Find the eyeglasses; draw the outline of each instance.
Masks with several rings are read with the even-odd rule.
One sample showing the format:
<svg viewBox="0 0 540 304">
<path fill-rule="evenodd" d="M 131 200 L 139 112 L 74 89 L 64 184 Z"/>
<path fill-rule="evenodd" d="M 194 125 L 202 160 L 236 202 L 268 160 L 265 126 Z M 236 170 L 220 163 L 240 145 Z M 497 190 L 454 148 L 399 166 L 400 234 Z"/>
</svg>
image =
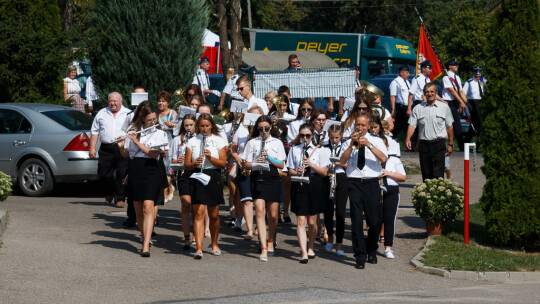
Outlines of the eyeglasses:
<svg viewBox="0 0 540 304">
<path fill-rule="evenodd" d="M 245 87 L 238 87 L 237 90 L 238 91 L 240 92 L 243 91 L 244 88 L 247 88 Z"/>
<path fill-rule="evenodd" d="M 148 119 L 144 121 L 147 123 L 149 123 L 154 122 L 154 124 L 157 120 L 157 118 L 152 118 L 154 119 Z"/>
<path fill-rule="evenodd" d="M 366 107 L 359 107 L 357 108 L 361 111 L 366 111 L 369 109 Z"/>
<path fill-rule="evenodd" d="M 304 112 L 310 112 L 313 110 L 310 108 L 301 108 L 301 111 Z"/>
<path fill-rule="evenodd" d="M 270 127 L 268 126 L 266 127 L 260 127 L 258 128 L 259 132 L 266 132 L 270 131 Z"/>
<path fill-rule="evenodd" d="M 187 97 L 192 97 L 196 94 L 187 94 Z"/>
<path fill-rule="evenodd" d="M 299 134 L 300 138 L 308 138 L 308 139 L 312 137 L 312 134 Z"/>
<path fill-rule="evenodd" d="M 314 120 L 316 120 L 316 121 L 320 122 L 324 122 L 328 119 L 322 118 L 318 118 Z"/>
</svg>

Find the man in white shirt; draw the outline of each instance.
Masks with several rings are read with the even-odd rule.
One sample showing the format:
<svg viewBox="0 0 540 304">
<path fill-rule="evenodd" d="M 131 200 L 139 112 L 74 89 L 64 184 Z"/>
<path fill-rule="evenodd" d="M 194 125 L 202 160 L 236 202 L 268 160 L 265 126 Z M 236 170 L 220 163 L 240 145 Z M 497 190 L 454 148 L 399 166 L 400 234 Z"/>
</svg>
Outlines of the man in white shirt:
<svg viewBox="0 0 540 304">
<path fill-rule="evenodd" d="M 98 99 L 99 97 L 96 91 L 95 90 L 93 82 L 93 76 L 91 76 L 86 79 L 85 85 L 86 99 L 86 100 L 88 107 L 88 111 L 91 112 L 93 111 L 93 101 Z"/>
<path fill-rule="evenodd" d="M 238 79 L 236 83 L 237 89 L 240 94 L 244 99 L 244 101 L 248 101 L 248 109 L 255 105 L 256 105 L 262 108 L 264 115 L 267 115 L 269 111 L 266 101 L 262 99 L 255 97 L 252 93 L 251 88 L 251 84 L 250 80 L 247 75 L 243 75 Z"/>
<path fill-rule="evenodd" d="M 355 129 L 350 138 L 343 145 L 343 153 L 340 159 L 341 163 L 347 164 L 348 191 L 349 193 L 351 220 L 352 243 L 357 269 L 364 269 L 366 260 L 368 263 L 377 264 L 378 237 L 382 221 L 381 196 L 381 192 L 379 184 L 379 178 L 382 174 L 382 168 L 380 164 L 386 161 L 388 153 L 383 141 L 380 137 L 374 136 L 368 133 L 369 121 L 369 116 L 361 112 L 356 116 L 355 123 Z M 368 239 L 364 238 L 363 226 L 364 214 L 368 228 Z M 357 143 L 357 148 L 353 148 L 352 141 Z"/>
<path fill-rule="evenodd" d="M 234 74 L 227 82 L 223 90 L 221 96 L 219 108 L 217 109 L 221 111 L 223 108 L 226 95 L 230 95 L 232 100 L 243 101 L 243 99 L 239 92 L 238 92 L 236 83 L 239 78 L 244 75 L 248 74 L 250 67 L 245 64 L 241 64 L 238 68 L 238 73 Z"/>
<path fill-rule="evenodd" d="M 407 119 L 408 121 L 407 113 L 409 94 L 410 88 L 411 86 L 408 80 L 409 74 L 409 65 L 404 65 L 399 68 L 399 76 L 392 81 L 390 85 L 390 91 L 391 115 L 395 120 L 394 124 L 393 135 L 396 139 L 401 131 L 406 132 L 407 126 Z"/>
<path fill-rule="evenodd" d="M 442 92 L 442 98 L 449 106 L 454 120 L 453 124 L 454 138 L 457 139 L 460 150 L 463 150 L 464 146 L 464 141 L 462 136 L 461 127 L 460 115 L 466 108 L 467 98 L 462 88 L 461 80 L 457 74 L 459 63 L 454 59 L 447 62 L 448 69 L 447 74 L 442 80 L 443 87 Z"/>
<path fill-rule="evenodd" d="M 482 80 L 482 68 L 478 66 L 473 69 L 473 77 L 465 82 L 463 89 L 469 102 L 472 107 L 469 108 L 472 122 L 477 134 L 479 134 L 481 129 L 482 122 L 482 118 L 481 114 L 479 110 L 479 104 L 483 97 L 485 90 L 485 84 Z"/>
<path fill-rule="evenodd" d="M 208 100 L 209 94 L 213 94 L 221 98 L 221 93 L 216 90 L 210 90 L 210 81 L 207 72 L 210 66 L 209 59 L 205 56 L 200 60 L 199 65 L 200 66 L 195 75 L 192 84 L 198 84 L 201 90 L 205 95 L 205 99 Z"/>
<path fill-rule="evenodd" d="M 120 208 L 124 208 L 124 201 L 126 196 L 123 181 L 127 174 L 128 164 L 128 160 L 122 157 L 118 146 L 115 139 L 126 134 L 122 129 L 129 110 L 122 105 L 122 97 L 118 92 L 114 92 L 108 95 L 108 107 L 100 110 L 94 119 L 91 129 L 90 146 L 89 154 L 90 158 L 96 158 L 96 145 L 99 138 L 101 143 L 99 151 L 98 170 L 98 175 L 102 184 L 102 188 L 105 194 L 105 203 L 110 204 L 115 198 L 116 207 Z"/>
</svg>

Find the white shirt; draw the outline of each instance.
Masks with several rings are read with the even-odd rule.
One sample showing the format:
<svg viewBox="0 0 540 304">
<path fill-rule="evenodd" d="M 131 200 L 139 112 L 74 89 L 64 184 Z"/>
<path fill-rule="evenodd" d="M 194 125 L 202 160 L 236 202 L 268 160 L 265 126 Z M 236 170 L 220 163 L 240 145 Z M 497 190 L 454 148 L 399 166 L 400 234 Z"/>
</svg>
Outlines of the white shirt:
<svg viewBox="0 0 540 304">
<path fill-rule="evenodd" d="M 232 141 L 238 144 L 237 155 L 242 156 L 245 150 L 249 134 L 249 130 L 244 126 L 240 125 L 235 133 Z"/>
<path fill-rule="evenodd" d="M 396 155 L 397 157 L 401 157 L 401 153 L 400 146 L 399 142 L 395 140 L 390 136 L 389 135 L 385 135 L 385 136 L 387 139 L 389 146 L 388 151 L 388 155 Z"/>
<path fill-rule="evenodd" d="M 67 94 L 76 94 L 80 93 L 81 90 L 79 81 L 76 79 L 72 79 L 68 77 L 67 76 L 64 80 L 66 83 L 67 81 Z"/>
<path fill-rule="evenodd" d="M 291 144 L 291 142 L 295 139 L 299 132 L 299 127 L 307 121 L 305 120 L 303 116 L 300 120 L 295 120 L 290 123 L 288 127 L 287 140 L 288 143 Z"/>
<path fill-rule="evenodd" d="M 462 86 L 460 78 L 454 73 L 450 71 L 448 71 L 447 75 L 443 77 L 442 81 L 443 85 L 442 94 L 442 99 L 445 100 L 452 100 L 456 99 L 452 95 L 448 89 L 450 88 L 454 88 L 455 92 L 459 94 L 459 91 L 462 90 Z M 457 87 L 456 88 L 456 83 L 450 80 L 450 77 L 454 79 L 457 83 Z"/>
<path fill-rule="evenodd" d="M 286 156 L 282 141 L 278 139 L 270 136 L 266 141 L 264 149 L 267 151 L 269 157 L 279 161 L 285 162 Z M 259 137 L 249 140 L 241 156 L 242 159 L 249 162 L 253 162 L 260 157 L 261 151 L 261 137 Z"/>
<path fill-rule="evenodd" d="M 294 119 L 299 111 L 299 109 L 300 105 L 296 103 L 290 102 L 289 107 L 289 108 L 291 111 L 292 117 L 293 115 Z"/>
<path fill-rule="evenodd" d="M 269 111 L 266 101 L 262 99 L 258 98 L 253 95 L 252 95 L 250 99 L 246 101 L 248 101 L 248 110 L 252 108 L 250 107 L 257 106 L 258 106 L 262 108 L 264 116 L 265 115 L 267 115 Z"/>
<path fill-rule="evenodd" d="M 196 73 L 193 80 L 192 84 L 196 84 L 200 86 L 202 92 L 204 92 L 204 89 L 210 89 L 210 81 L 208 75 L 204 69 L 199 68 Z M 212 90 L 212 94 L 216 95 L 220 97 L 221 96 L 220 92 L 216 90 Z"/>
<path fill-rule="evenodd" d="M 109 107 L 104 108 L 100 110 L 94 119 L 92 124 L 91 131 L 91 135 L 98 135 L 101 143 L 109 144 L 114 143 L 116 138 L 125 135 L 125 131 L 122 129 L 128 113 L 131 112 L 126 108 L 121 105 L 121 109 L 114 116 Z"/>
<path fill-rule="evenodd" d="M 447 137 L 447 128 L 451 126 L 454 120 L 448 105 L 440 101 L 436 100 L 432 106 L 429 106 L 427 102 L 422 103 L 414 108 L 408 122 L 412 126 L 416 128 L 418 125 L 418 134 L 420 140 L 434 140 Z"/>
<path fill-rule="evenodd" d="M 329 137 L 328 136 L 328 132 L 321 131 L 320 133 L 315 130 L 314 128 L 314 133 L 312 137 L 312 140 L 313 144 L 318 144 L 317 137 L 322 138 L 322 137 L 324 133 L 324 137 L 322 140 L 322 146 L 328 144 Z"/>
<path fill-rule="evenodd" d="M 327 167 L 329 164 L 330 151 L 326 148 L 322 147 L 317 148 L 313 153 L 315 146 L 311 143 L 308 147 L 307 151 L 310 161 L 314 164 L 319 167 Z M 304 157 L 303 152 L 303 144 L 299 144 L 292 147 L 287 158 L 286 167 L 292 169 L 297 170 L 301 165 L 302 161 Z M 311 174 L 316 172 L 310 167 Z"/>
<path fill-rule="evenodd" d="M 173 143 L 171 147 L 170 148 L 169 154 L 172 160 L 173 159 L 178 159 L 178 157 L 182 156 L 185 154 L 185 150 L 187 145 L 187 141 L 185 141 L 182 145 L 182 136 L 187 136 L 187 134 L 183 134 L 185 135 L 174 137 L 173 139 Z"/>
<path fill-rule="evenodd" d="M 234 74 L 228 81 L 222 92 L 223 93 L 229 94 L 233 99 L 239 100 L 243 100 L 243 98 L 239 93 L 237 89 L 236 82 L 238 80 L 239 76 L 238 74 Z"/>
<path fill-rule="evenodd" d="M 470 78 L 463 86 L 463 91 L 465 92 L 467 99 L 480 100 L 482 99 L 481 93 L 485 92 L 485 84 L 481 81 L 474 78 Z"/>
<path fill-rule="evenodd" d="M 219 136 L 212 135 L 206 137 L 206 144 L 204 148 L 210 150 L 212 158 L 219 158 L 219 150 L 228 145 L 225 140 Z M 201 134 L 197 134 L 197 135 L 191 138 L 187 143 L 186 148 L 191 150 L 191 157 L 192 162 L 195 162 L 197 158 L 202 155 L 201 146 L 203 136 Z M 217 169 L 209 160 L 205 160 L 203 169 Z"/>
<path fill-rule="evenodd" d="M 340 158 L 344 151 L 343 149 L 342 149 L 343 145 L 341 142 L 337 144 L 332 146 L 329 142 L 325 147 L 328 151 L 329 158 L 330 157 L 336 157 Z M 338 165 L 335 168 L 335 172 L 338 173 L 345 173 L 345 171 L 343 167 Z M 328 165 L 331 165 L 330 161 Z"/>
<path fill-rule="evenodd" d="M 169 150 L 168 143 L 168 138 L 166 134 L 163 130 L 155 129 L 151 129 L 144 132 L 142 132 L 139 141 L 142 144 L 147 147 L 152 147 L 161 146 L 163 147 L 157 148 L 161 151 Z M 146 154 L 136 145 L 132 141 L 128 136 L 125 143 L 125 148 L 128 152 L 130 158 L 138 157 L 139 158 L 151 158 Z M 155 159 L 159 159 L 159 154 Z"/>
<path fill-rule="evenodd" d="M 135 115 L 136 109 L 127 114 L 126 118 L 122 126 L 122 130 L 126 132 L 129 127 L 129 125 L 133 119 L 134 115 Z"/>
<path fill-rule="evenodd" d="M 349 157 L 347 164 L 347 176 L 350 178 L 364 178 L 364 179 L 381 177 L 382 171 L 379 159 L 378 160 L 367 146 L 365 149 L 365 165 L 361 171 L 357 166 L 358 154 L 360 149 L 352 150 Z M 382 139 L 367 133 L 365 137 L 373 146 L 379 150 L 388 158 L 388 153 L 386 148 Z M 348 139 L 343 145 L 343 152 L 350 146 L 351 140 L 352 139 Z"/>
<path fill-rule="evenodd" d="M 397 173 L 401 174 L 406 175 L 403 164 L 399 158 L 394 156 L 389 156 L 385 166 L 385 169 L 393 173 Z M 400 184 L 393 179 L 389 177 L 387 177 L 387 184 L 390 186 L 397 186 Z"/>
<path fill-rule="evenodd" d="M 224 143 L 228 143 L 227 131 L 226 133 L 224 126 L 225 125 L 216 124 L 218 131 L 218 135 L 226 142 Z"/>
<path fill-rule="evenodd" d="M 411 86 L 408 80 L 403 79 L 403 78 L 399 76 L 393 80 L 390 85 L 390 96 L 395 96 L 395 103 L 397 104 L 406 105 L 408 104 L 408 100 L 409 92 Z"/>
<path fill-rule="evenodd" d="M 429 83 L 430 79 L 422 74 L 418 74 L 420 75 L 415 76 L 411 82 L 411 86 L 409 92 L 409 93 L 413 95 L 413 101 L 422 101 L 423 97 L 423 91 L 425 84 Z"/>
<path fill-rule="evenodd" d="M 85 83 L 86 97 L 86 99 L 88 106 L 93 106 L 93 101 L 98 99 L 99 97 L 96 91 L 95 90 L 93 82 L 93 76 L 89 76 L 91 77 L 88 77 Z"/>
</svg>

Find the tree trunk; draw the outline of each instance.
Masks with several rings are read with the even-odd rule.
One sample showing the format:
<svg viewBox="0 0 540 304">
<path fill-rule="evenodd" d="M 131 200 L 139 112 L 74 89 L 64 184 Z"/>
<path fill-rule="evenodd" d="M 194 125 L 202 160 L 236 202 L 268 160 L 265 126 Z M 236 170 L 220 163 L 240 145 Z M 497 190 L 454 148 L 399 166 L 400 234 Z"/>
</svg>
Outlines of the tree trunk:
<svg viewBox="0 0 540 304">
<path fill-rule="evenodd" d="M 236 69 L 242 62 L 242 53 L 244 45 L 243 43 L 241 29 L 241 20 L 242 12 L 240 0 L 233 0 L 231 6 L 231 20 L 230 24 L 231 46 L 231 59 L 232 63 Z"/>
<path fill-rule="evenodd" d="M 241 27 L 241 5 L 240 0 L 232 0 L 229 11 L 230 11 L 230 21 L 227 12 L 227 0 L 220 0 L 218 3 L 218 32 L 220 39 L 221 63 L 223 72 L 225 75 L 229 68 L 233 68 L 236 72 L 238 67 L 242 62 L 242 52 L 244 45 L 242 40 Z M 228 43 L 229 45 L 229 36 L 230 38 L 231 49 L 229 50 Z M 230 28 L 228 28 L 228 23 L 230 23 Z"/>
<path fill-rule="evenodd" d="M 72 0 L 58 0 L 58 5 L 60 9 L 62 31 L 68 31 L 71 29 L 72 25 L 72 21 L 73 5 Z"/>
</svg>

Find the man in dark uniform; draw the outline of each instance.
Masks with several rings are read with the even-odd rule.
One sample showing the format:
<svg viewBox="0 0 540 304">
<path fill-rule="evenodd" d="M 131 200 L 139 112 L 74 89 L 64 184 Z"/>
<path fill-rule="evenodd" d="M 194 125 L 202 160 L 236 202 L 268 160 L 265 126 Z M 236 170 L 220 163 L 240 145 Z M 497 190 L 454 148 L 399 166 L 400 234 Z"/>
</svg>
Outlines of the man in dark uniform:
<svg viewBox="0 0 540 304">
<path fill-rule="evenodd" d="M 478 66 L 473 69 L 473 78 L 470 79 L 464 84 L 463 89 L 470 104 L 469 111 L 470 111 L 471 121 L 477 134 L 479 134 L 481 129 L 482 123 L 482 118 L 481 114 L 479 110 L 479 104 L 484 94 L 485 90 L 485 84 L 482 80 L 482 68 Z"/>
<path fill-rule="evenodd" d="M 394 124 L 393 137 L 397 138 L 400 132 L 402 131 L 406 133 L 408 116 L 407 115 L 409 93 L 411 86 L 408 80 L 409 74 L 409 65 L 404 65 L 399 68 L 399 75 L 391 82 L 390 87 L 390 91 L 391 115 L 395 120 Z"/>
<path fill-rule="evenodd" d="M 205 99 L 208 101 L 211 93 L 219 97 L 221 97 L 221 93 L 216 90 L 210 90 L 210 80 L 207 72 L 210 67 L 210 61 L 206 56 L 201 59 L 199 63 L 199 67 L 193 80 L 192 84 L 198 84 L 201 90 L 205 96 Z"/>
</svg>

